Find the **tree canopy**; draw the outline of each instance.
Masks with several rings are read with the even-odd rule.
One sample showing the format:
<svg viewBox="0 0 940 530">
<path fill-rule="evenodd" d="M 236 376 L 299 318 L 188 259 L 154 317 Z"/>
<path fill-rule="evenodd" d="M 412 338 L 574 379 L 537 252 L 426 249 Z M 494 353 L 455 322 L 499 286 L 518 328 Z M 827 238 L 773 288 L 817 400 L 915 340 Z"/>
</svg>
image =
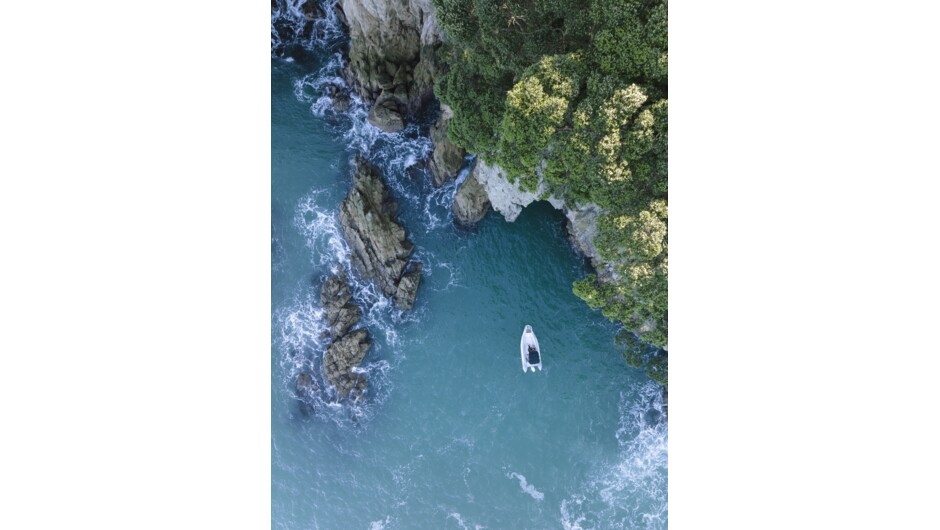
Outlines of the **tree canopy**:
<svg viewBox="0 0 940 530">
<path fill-rule="evenodd" d="M 573 290 L 590 305 L 656 347 L 667 345 L 668 37 L 667 1 L 663 0 L 525 0 L 433 0 L 448 43 L 442 50 L 446 72 L 438 78 L 436 90 L 440 99 L 455 110 L 448 131 L 451 141 L 503 167 L 510 178 L 533 192 L 541 179 L 549 191 L 570 204 L 597 203 L 605 212 L 598 224 L 597 248 L 610 267 L 600 282 L 595 274 L 574 283 Z M 658 382 L 666 383 L 665 355 L 646 355 L 643 363 Z"/>
</svg>

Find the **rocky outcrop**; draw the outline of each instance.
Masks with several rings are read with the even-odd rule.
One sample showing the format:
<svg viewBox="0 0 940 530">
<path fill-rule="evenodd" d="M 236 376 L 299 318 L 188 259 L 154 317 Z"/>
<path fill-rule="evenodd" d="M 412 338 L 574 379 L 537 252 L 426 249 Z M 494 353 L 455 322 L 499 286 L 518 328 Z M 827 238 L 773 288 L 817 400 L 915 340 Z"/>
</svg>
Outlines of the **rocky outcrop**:
<svg viewBox="0 0 940 530">
<path fill-rule="evenodd" d="M 323 359 L 324 372 L 327 379 L 334 387 L 341 397 L 349 396 L 354 400 L 361 399 L 367 384 L 365 375 L 352 371 L 359 366 L 372 344 L 368 332 L 364 329 L 357 329 L 333 342 L 324 354 Z"/>
<path fill-rule="evenodd" d="M 377 169 L 360 156 L 354 162 L 353 188 L 340 206 L 340 223 L 345 239 L 351 250 L 351 260 L 358 271 L 365 279 L 373 280 L 385 295 L 391 297 L 400 308 L 409 309 L 413 306 L 421 276 L 421 264 L 409 262 L 415 246 L 407 238 L 403 227 L 396 222 L 397 205 L 390 197 Z"/>
<path fill-rule="evenodd" d="M 382 94 L 371 108 L 367 118 L 369 122 L 385 132 L 396 132 L 404 129 L 404 121 L 401 114 L 401 102 L 397 98 Z"/>
<path fill-rule="evenodd" d="M 565 207 L 564 211 L 567 219 L 567 230 L 573 246 L 590 259 L 597 269 L 599 274 L 604 275 L 606 269 L 600 266 L 602 261 L 594 241 L 598 233 L 597 221 L 602 213 L 601 208 L 593 203 L 572 208 Z"/>
<path fill-rule="evenodd" d="M 446 182 L 455 178 L 462 167 L 466 151 L 450 142 L 447 136 L 447 124 L 453 113 L 449 106 L 442 105 L 441 113 L 436 122 L 430 129 L 430 136 L 434 146 L 429 166 L 435 186 L 440 187 Z"/>
<path fill-rule="evenodd" d="M 367 383 L 365 376 L 354 371 L 361 363 L 371 346 L 368 331 L 364 329 L 350 330 L 361 318 L 361 309 L 352 302 L 352 295 L 345 274 L 341 272 L 328 278 L 321 288 L 320 301 L 325 313 L 325 320 L 328 326 L 331 342 L 323 356 L 323 370 L 327 380 L 336 390 L 340 397 L 350 396 L 354 400 L 360 399 L 365 391 Z M 298 395 L 302 390 L 311 388 L 313 378 L 302 373 L 298 378 L 297 383 Z"/>
<path fill-rule="evenodd" d="M 505 217 L 508 222 L 514 222 L 524 207 L 546 195 L 542 184 L 536 192 L 531 192 L 520 189 L 518 182 L 511 183 L 502 168 L 496 165 L 490 165 L 481 159 L 477 163 L 472 174 L 484 187 L 494 209 Z M 547 199 L 556 209 L 561 209 L 564 205 L 564 201 L 548 195 Z"/>
<path fill-rule="evenodd" d="M 362 98 L 373 104 L 383 99 L 383 113 L 403 118 L 413 114 L 425 103 L 433 98 L 433 83 L 436 66 L 434 60 L 435 51 L 441 44 L 442 34 L 436 23 L 434 10 L 430 0 L 341 0 L 340 4 L 350 35 L 348 75 Z M 395 122 L 394 118 L 375 116 L 378 122 L 388 121 Z"/>
<path fill-rule="evenodd" d="M 320 301 L 325 313 L 325 320 L 329 328 L 329 333 L 332 339 L 336 340 L 346 334 L 360 319 L 362 314 L 361 309 L 352 300 L 352 294 L 345 273 L 341 272 L 328 278 L 321 288 Z"/>
<path fill-rule="evenodd" d="M 452 208 L 458 222 L 465 225 L 471 225 L 476 223 L 484 218 L 490 207 L 490 202 L 486 190 L 480 182 L 471 173 L 460 186 L 456 192 Z"/>
<path fill-rule="evenodd" d="M 540 182 L 537 192 L 521 190 L 518 183 L 511 183 L 502 168 L 496 165 L 488 165 L 484 160 L 478 160 L 476 166 L 468 179 L 475 178 L 482 185 L 494 210 L 502 214 L 508 222 L 514 222 L 524 207 L 538 200 L 545 200 L 557 209 L 563 210 L 567 219 L 568 232 L 574 246 L 589 258 L 602 278 L 609 273 L 609 268 L 605 266 L 594 243 L 597 232 L 596 222 L 602 212 L 601 208 L 595 204 L 575 205 L 567 205 L 565 201 L 547 193 L 544 183 Z M 455 200 L 455 214 L 457 205 Z"/>
</svg>

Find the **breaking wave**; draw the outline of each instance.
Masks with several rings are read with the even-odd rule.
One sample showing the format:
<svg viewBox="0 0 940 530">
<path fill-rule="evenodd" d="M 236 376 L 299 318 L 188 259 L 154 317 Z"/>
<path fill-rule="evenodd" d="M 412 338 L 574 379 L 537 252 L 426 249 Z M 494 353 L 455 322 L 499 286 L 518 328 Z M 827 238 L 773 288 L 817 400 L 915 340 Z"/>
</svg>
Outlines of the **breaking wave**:
<svg viewBox="0 0 940 530">
<path fill-rule="evenodd" d="M 654 530 L 667 528 L 668 516 L 667 483 L 668 459 L 668 428 L 662 400 L 662 388 L 649 380 L 630 393 L 621 395 L 620 410 L 621 421 L 616 434 L 619 447 L 618 461 L 601 465 L 592 475 L 579 493 L 562 501 L 560 508 L 562 525 L 567 530 L 580 530 L 610 528 L 642 528 Z"/>
<path fill-rule="evenodd" d="M 273 58 L 284 58 L 291 61 L 290 54 L 295 47 L 309 51 L 334 47 L 344 42 L 345 34 L 337 12 L 339 0 L 275 0 L 272 5 L 271 18 L 271 54 Z"/>
</svg>

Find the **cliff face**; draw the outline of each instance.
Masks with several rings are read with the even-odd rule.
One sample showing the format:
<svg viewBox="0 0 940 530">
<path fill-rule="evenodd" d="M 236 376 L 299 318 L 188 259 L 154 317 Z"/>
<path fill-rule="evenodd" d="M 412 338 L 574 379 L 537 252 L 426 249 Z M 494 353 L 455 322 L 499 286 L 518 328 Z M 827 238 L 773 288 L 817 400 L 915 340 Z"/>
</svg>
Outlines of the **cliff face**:
<svg viewBox="0 0 940 530">
<path fill-rule="evenodd" d="M 369 121 L 388 132 L 400 131 L 408 118 L 433 97 L 434 78 L 437 68 L 433 56 L 445 37 L 436 22 L 436 16 L 431 0 L 339 0 L 350 32 L 349 73 L 360 96 L 373 104 Z M 518 184 L 509 183 L 502 169 L 480 160 L 460 191 L 460 203 L 456 211 L 460 222 L 471 223 L 485 215 L 488 202 L 511 223 L 517 218 L 523 207 L 547 195 L 542 187 L 535 193 L 520 190 Z M 602 211 L 596 204 L 568 205 L 562 200 L 550 195 L 545 199 L 566 214 L 571 242 L 592 261 L 601 279 L 609 275 L 609 269 L 600 257 L 593 240 L 597 234 L 596 222 Z M 435 146 L 430 165 L 435 184 L 439 186 L 456 175 L 466 152 L 449 143 L 446 137 L 447 120 L 452 116 L 449 108 L 444 107 L 441 117 L 431 130 Z"/>
<path fill-rule="evenodd" d="M 434 55 L 442 40 L 442 34 L 437 25 L 431 0 L 341 0 L 340 5 L 349 28 L 350 39 L 349 58 L 349 74 L 360 96 L 380 110 L 380 116 L 370 117 L 374 124 L 386 130 L 400 130 L 395 115 L 407 118 L 433 97 Z"/>
<path fill-rule="evenodd" d="M 544 185 L 541 181 L 537 193 L 521 190 L 518 183 L 510 183 L 504 171 L 498 165 L 488 165 L 484 160 L 479 160 L 471 176 L 483 186 L 493 208 L 509 222 L 515 221 L 524 207 L 542 198 L 546 200 L 554 207 L 563 211 L 568 221 L 568 230 L 573 244 L 590 259 L 601 277 L 605 276 L 607 269 L 594 243 L 597 232 L 596 221 L 603 211 L 595 204 L 569 205 L 564 201 L 546 193 Z"/>
</svg>

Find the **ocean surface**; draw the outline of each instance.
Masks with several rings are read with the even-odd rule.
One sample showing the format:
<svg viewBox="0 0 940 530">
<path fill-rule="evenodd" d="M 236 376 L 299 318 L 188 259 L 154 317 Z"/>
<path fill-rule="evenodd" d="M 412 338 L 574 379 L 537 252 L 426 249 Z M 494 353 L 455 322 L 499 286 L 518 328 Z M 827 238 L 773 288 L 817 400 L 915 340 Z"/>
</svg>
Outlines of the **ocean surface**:
<svg viewBox="0 0 940 530">
<path fill-rule="evenodd" d="M 472 231 L 454 226 L 450 209 L 456 183 L 435 189 L 423 164 L 432 147 L 425 134 L 437 110 L 399 134 L 384 134 L 366 122 L 366 108 L 354 100 L 349 112 L 335 113 L 325 96 L 328 85 L 345 86 L 339 75 L 345 36 L 333 16 L 304 31 L 298 6 L 283 2 L 272 13 L 272 333 L 271 356 L 272 529 L 586 529 L 667 527 L 667 429 L 659 387 L 640 370 L 627 367 L 613 344 L 617 328 L 575 296 L 570 285 L 590 270 L 566 239 L 563 216 L 544 201 L 533 204 L 512 224 L 493 211 Z M 356 280 L 352 288 L 374 342 L 361 367 L 370 382 L 365 402 L 356 406 L 336 398 L 322 379 L 320 363 L 325 346 L 318 287 L 331 271 L 352 271 L 337 219 L 338 207 L 351 186 L 350 160 L 359 153 L 376 163 L 400 208 L 399 217 L 416 247 L 415 256 L 425 267 L 414 311 L 400 312 L 369 284 Z M 541 345 L 544 370 L 533 374 L 521 371 L 519 340 L 525 324 L 532 325 Z M 295 396 L 294 381 L 304 369 L 318 375 L 322 392 L 302 405 Z"/>
</svg>

